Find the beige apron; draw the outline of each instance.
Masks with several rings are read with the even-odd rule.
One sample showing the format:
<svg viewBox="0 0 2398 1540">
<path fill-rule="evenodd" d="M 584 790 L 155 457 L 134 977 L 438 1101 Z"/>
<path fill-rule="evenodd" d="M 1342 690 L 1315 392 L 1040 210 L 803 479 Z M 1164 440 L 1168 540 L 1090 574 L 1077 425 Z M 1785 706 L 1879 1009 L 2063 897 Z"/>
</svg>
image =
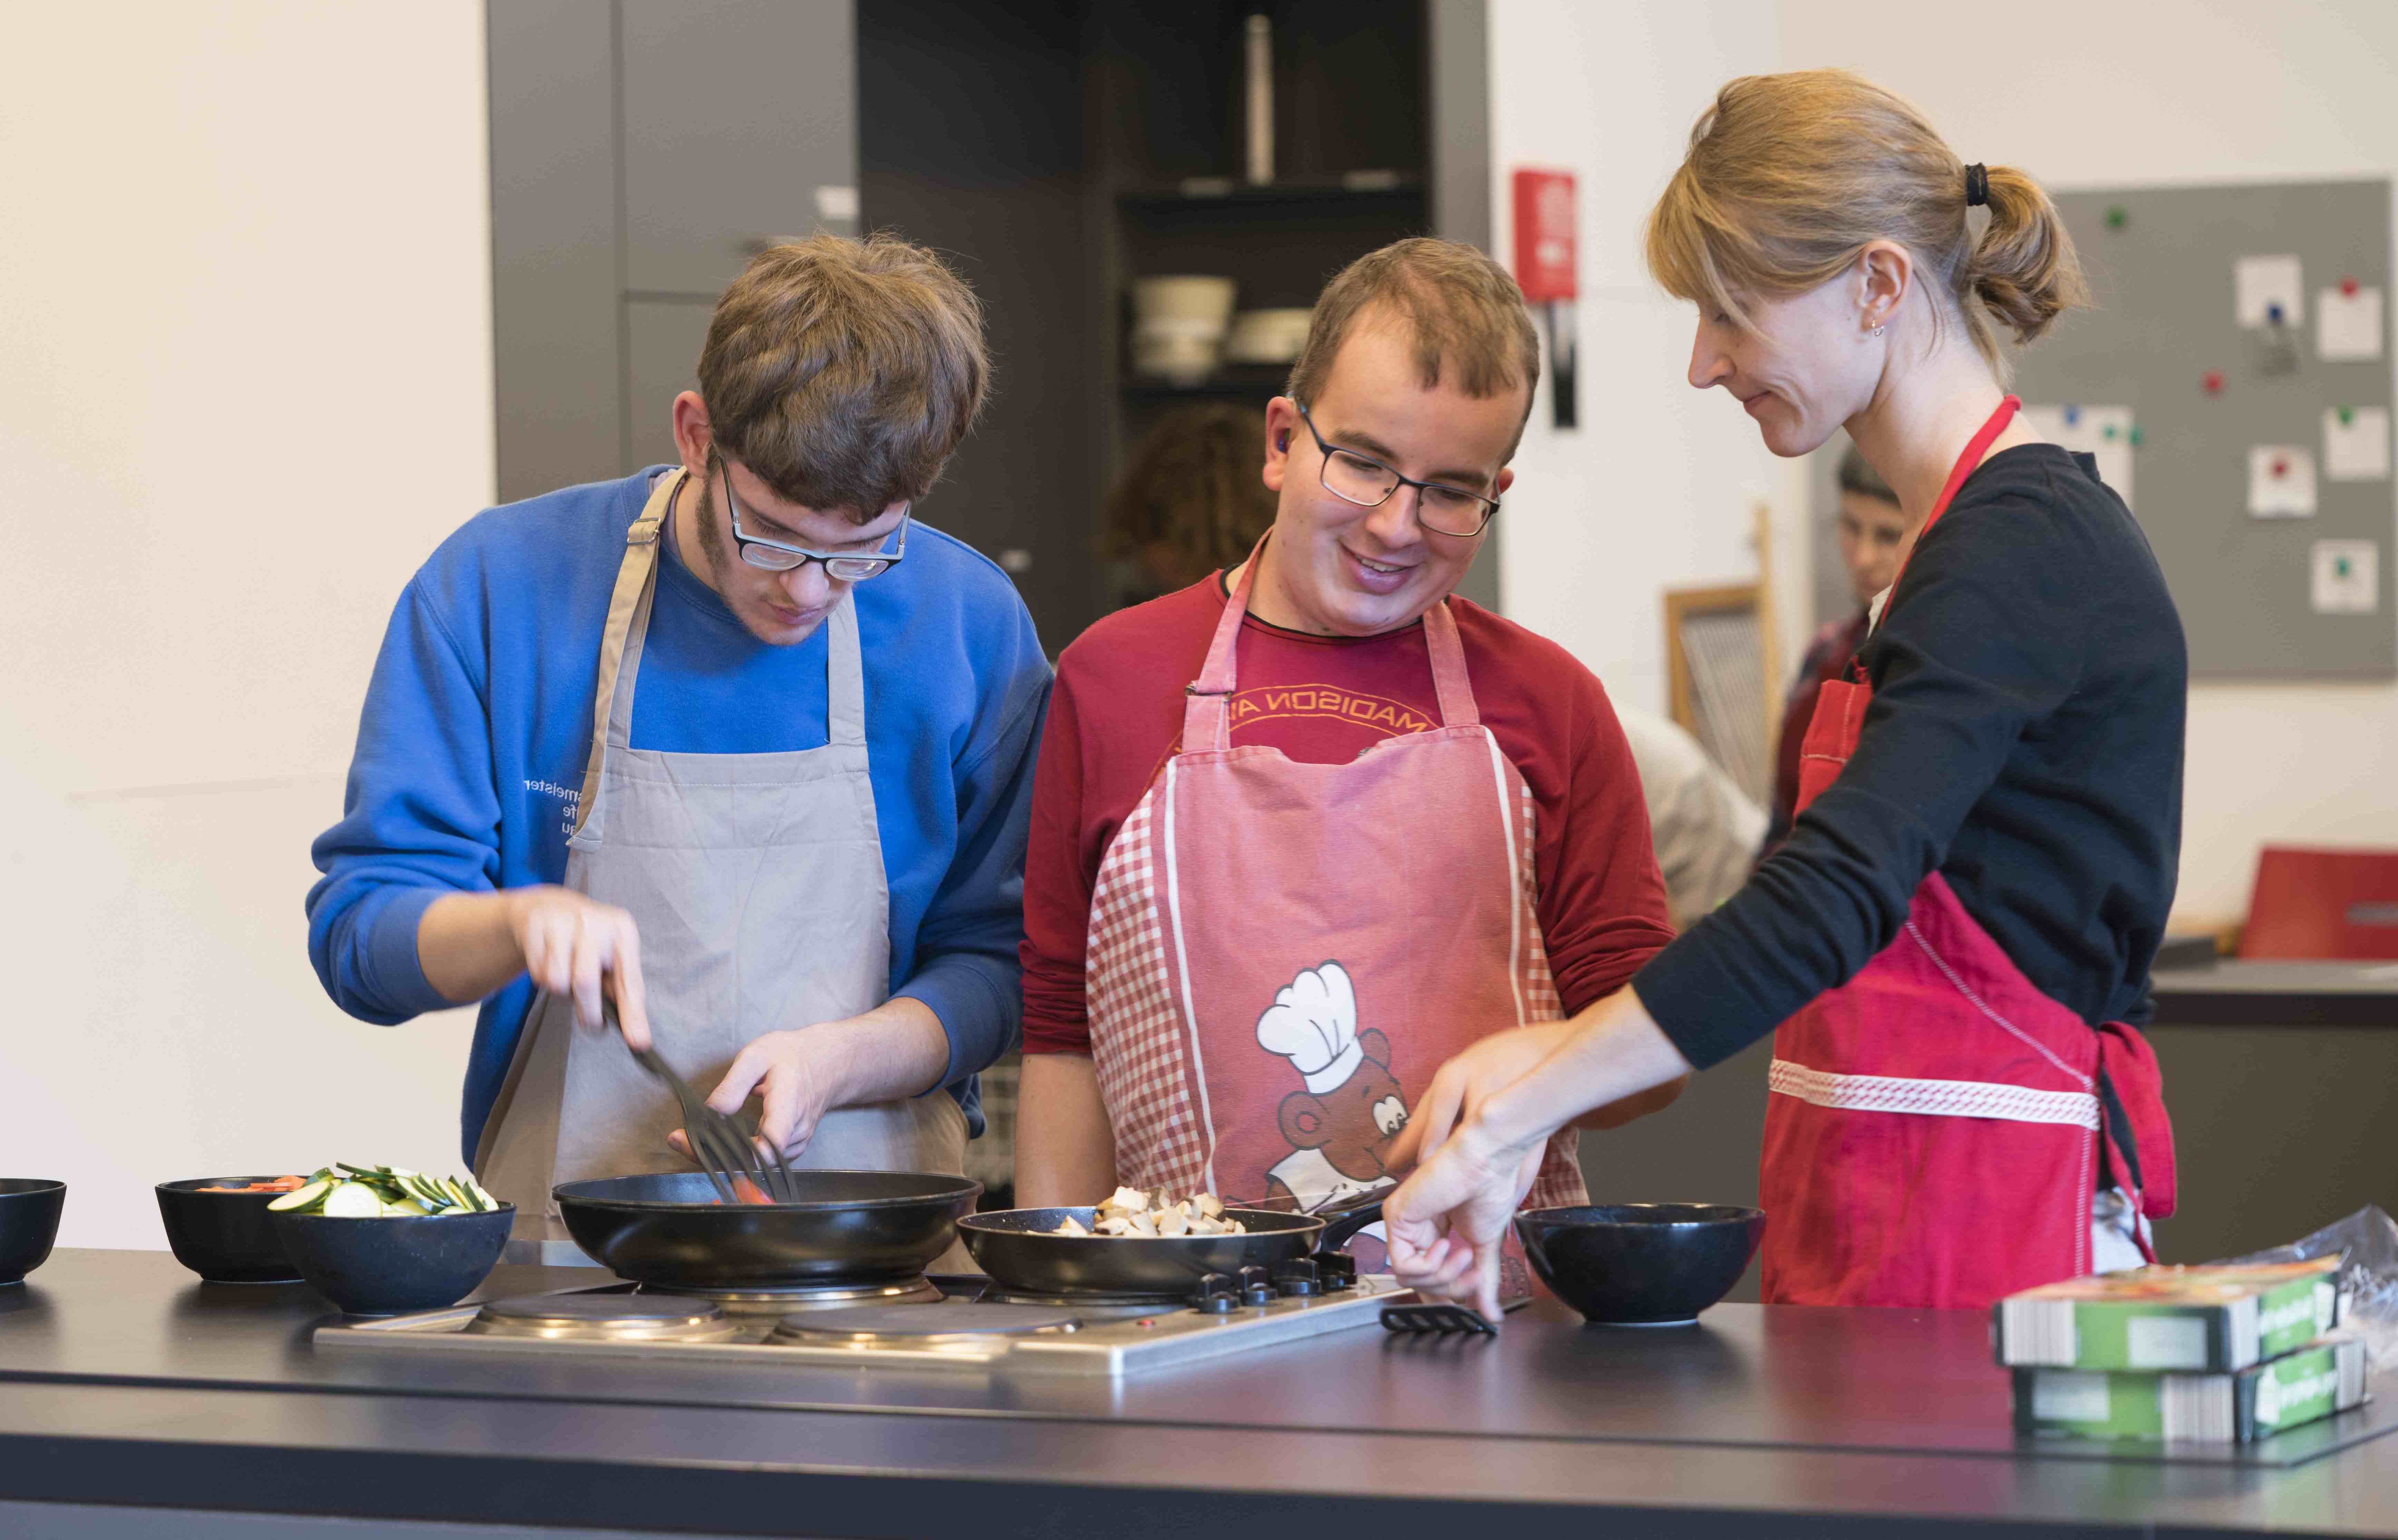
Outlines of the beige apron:
<svg viewBox="0 0 2398 1540">
<path fill-rule="evenodd" d="M 856 1015 L 884 1003 L 889 994 L 888 891 L 869 772 L 862 671 L 854 601 L 846 598 L 827 617 L 829 741 L 821 749 L 716 756 L 637 749 L 629 744 L 635 688 L 655 587 L 660 541 L 685 475 L 661 476 L 628 537 L 602 636 L 592 747 L 563 878 L 568 889 L 630 912 L 639 929 L 648 1009 L 660 1051 L 703 1094 L 719 1081 L 739 1050 L 762 1034 Z M 680 1168 L 665 1136 L 681 1122 L 670 1093 L 638 1066 L 614 1033 L 576 1031 L 572 998 L 537 994 L 475 1160 L 482 1184 L 519 1209 L 508 1261 L 588 1263 L 566 1234 L 549 1192 L 556 1183 Z M 795 1166 L 963 1172 L 967 1127 L 955 1099 L 941 1090 L 923 1096 L 828 1112 Z"/>
</svg>

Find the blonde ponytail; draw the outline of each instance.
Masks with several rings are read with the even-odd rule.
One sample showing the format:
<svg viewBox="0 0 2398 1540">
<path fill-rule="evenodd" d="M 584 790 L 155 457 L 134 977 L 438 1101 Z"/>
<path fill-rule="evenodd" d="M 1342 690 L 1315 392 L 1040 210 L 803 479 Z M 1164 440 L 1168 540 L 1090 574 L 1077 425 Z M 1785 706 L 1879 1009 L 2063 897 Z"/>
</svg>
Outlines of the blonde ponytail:
<svg viewBox="0 0 2398 1540">
<path fill-rule="evenodd" d="M 1987 170 L 1990 221 L 1965 265 L 1963 287 L 2021 345 L 2040 335 L 2065 310 L 2088 304 L 2089 299 L 2072 240 L 2048 194 L 2028 175 L 2011 167 L 1993 167 Z M 1987 325 L 1968 306 L 1969 322 L 1980 329 Z"/>
<path fill-rule="evenodd" d="M 2064 310 L 2088 302 L 2070 237 L 2046 194 L 2028 174 L 2006 166 L 1986 169 L 1988 224 L 1976 241 L 1968 220 L 1967 168 L 1914 105 L 1847 71 L 1817 70 L 1734 79 L 1693 127 L 1689 151 L 1649 218 L 1645 251 L 1652 275 L 1671 293 L 1748 322 L 1740 296 L 1804 293 L 1839 275 L 1875 239 L 1895 240 L 1913 253 L 1932 298 L 1935 326 L 1958 319 L 2002 382 L 2011 370 L 1992 319 L 2024 343 L 2040 334 Z"/>
</svg>

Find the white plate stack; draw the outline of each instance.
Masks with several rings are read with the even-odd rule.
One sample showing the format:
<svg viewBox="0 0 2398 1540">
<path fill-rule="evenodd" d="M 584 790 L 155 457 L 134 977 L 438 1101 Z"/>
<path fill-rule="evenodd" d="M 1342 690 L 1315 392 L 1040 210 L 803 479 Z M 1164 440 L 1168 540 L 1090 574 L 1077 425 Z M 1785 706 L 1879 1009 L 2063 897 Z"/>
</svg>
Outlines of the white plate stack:
<svg viewBox="0 0 2398 1540">
<path fill-rule="evenodd" d="M 1133 367 L 1138 373 L 1184 386 L 1199 384 L 1216 370 L 1233 312 L 1237 286 L 1230 277 L 1190 275 L 1141 278 L 1134 283 Z"/>
<path fill-rule="evenodd" d="M 1233 317 L 1223 349 L 1223 357 L 1228 363 L 1249 365 L 1278 365 L 1295 362 L 1303 349 L 1314 311 L 1306 307 L 1283 307 L 1242 311 Z"/>
</svg>

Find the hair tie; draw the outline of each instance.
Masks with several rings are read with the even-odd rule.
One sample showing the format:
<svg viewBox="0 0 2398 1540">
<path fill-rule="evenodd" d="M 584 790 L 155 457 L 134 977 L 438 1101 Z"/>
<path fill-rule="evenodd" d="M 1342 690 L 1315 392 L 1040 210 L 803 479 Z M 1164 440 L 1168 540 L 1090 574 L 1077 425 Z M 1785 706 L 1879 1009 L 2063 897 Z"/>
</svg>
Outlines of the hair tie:
<svg viewBox="0 0 2398 1540">
<path fill-rule="evenodd" d="M 1986 206 L 1988 202 L 1988 183 L 1986 167 L 1978 162 L 1965 167 L 1965 200 L 1968 207 Z"/>
</svg>

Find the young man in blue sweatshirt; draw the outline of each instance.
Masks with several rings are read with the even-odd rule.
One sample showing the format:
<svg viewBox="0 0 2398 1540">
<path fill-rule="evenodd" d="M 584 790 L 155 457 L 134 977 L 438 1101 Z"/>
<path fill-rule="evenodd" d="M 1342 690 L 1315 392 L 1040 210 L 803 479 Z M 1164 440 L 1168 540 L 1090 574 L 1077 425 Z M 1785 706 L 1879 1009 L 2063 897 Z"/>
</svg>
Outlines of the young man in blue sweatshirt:
<svg viewBox="0 0 2398 1540">
<path fill-rule="evenodd" d="M 683 1144 L 672 1103 L 601 1024 L 603 989 L 616 1000 L 626 1041 L 655 1046 L 722 1111 L 761 1099 L 761 1132 L 801 1165 L 956 1171 L 980 1121 L 975 1076 L 1014 1046 L 1021 1014 L 1017 956 L 1029 797 L 1050 674 L 1024 605 L 995 566 L 910 516 L 979 409 L 988 368 L 977 301 L 932 254 L 896 240 L 818 237 L 760 255 L 719 301 L 692 391 L 671 404 L 680 463 L 484 511 L 442 544 L 400 596 L 368 691 L 342 820 L 316 841 L 309 944 L 320 979 L 345 1011 L 381 1024 L 480 999 L 464 1099 L 462 1144 L 487 1185 L 519 1206 L 519 1239 L 558 1255 L 551 1183 L 653 1170 Z"/>
</svg>

